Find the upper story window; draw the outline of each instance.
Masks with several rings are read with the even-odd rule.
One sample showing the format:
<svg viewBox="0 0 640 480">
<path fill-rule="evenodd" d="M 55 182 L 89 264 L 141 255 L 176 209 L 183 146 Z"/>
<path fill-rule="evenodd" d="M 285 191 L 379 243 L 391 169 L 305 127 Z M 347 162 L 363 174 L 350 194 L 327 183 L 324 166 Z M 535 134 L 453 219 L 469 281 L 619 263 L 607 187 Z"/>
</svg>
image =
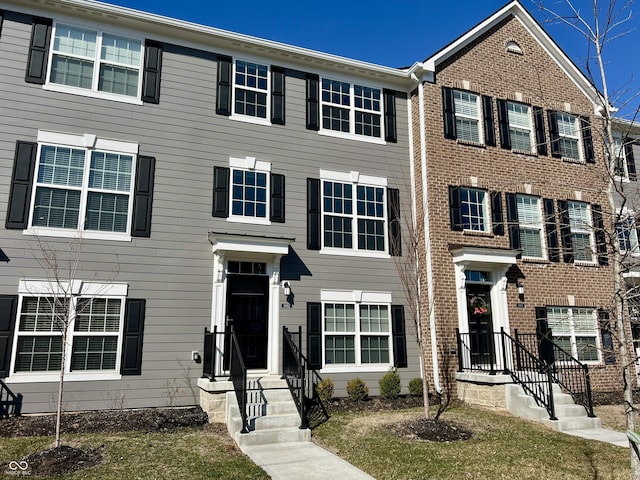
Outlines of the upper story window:
<svg viewBox="0 0 640 480">
<path fill-rule="evenodd" d="M 579 145 L 580 133 L 579 120 L 577 116 L 559 112 L 557 115 L 559 142 L 559 149 L 562 157 L 578 160 L 581 158 Z"/>
<path fill-rule="evenodd" d="M 582 117 L 564 112 L 554 111 L 549 111 L 548 114 L 552 156 L 570 161 L 593 163 L 595 162 L 595 156 L 592 136 L 590 124 L 587 118 Z"/>
<path fill-rule="evenodd" d="M 531 106 L 520 103 L 507 102 L 509 129 L 510 140 L 512 149 L 528 152 L 532 152 L 533 138 L 533 134 L 531 110 Z"/>
<path fill-rule="evenodd" d="M 637 175 L 634 154 L 634 141 L 628 138 L 614 137 L 614 149 L 613 154 L 615 155 L 614 174 L 621 179 L 637 180 Z"/>
<path fill-rule="evenodd" d="M 620 251 L 624 253 L 636 253 L 640 252 L 640 245 L 636 221 L 632 214 L 625 214 L 616 225 L 616 230 L 618 238 Z"/>
<path fill-rule="evenodd" d="M 322 130 L 327 131 L 332 131 L 341 133 L 382 139 L 383 132 L 382 119 L 382 93 L 380 89 L 324 78 L 321 82 L 321 106 Z"/>
<path fill-rule="evenodd" d="M 460 190 L 460 204 L 461 218 L 463 230 L 467 230 L 481 232 L 489 232 L 489 222 L 487 196 L 487 191 L 478 189 L 462 187 Z"/>
<path fill-rule="evenodd" d="M 590 361 L 595 362 L 600 361 L 599 353 L 598 332 L 598 326 L 595 309 L 589 308 L 585 308 L 547 307 L 547 318 L 548 324 L 553 336 L 553 341 L 565 351 L 580 361 Z"/>
<path fill-rule="evenodd" d="M 243 217 L 261 219 L 267 219 L 268 205 L 269 178 L 268 170 L 261 171 L 257 170 L 251 170 L 240 168 L 232 168 L 232 184 L 231 217 Z"/>
<path fill-rule="evenodd" d="M 234 64 L 234 114 L 267 120 L 269 111 L 269 75 L 270 77 L 269 66 L 243 60 L 236 60 Z"/>
<path fill-rule="evenodd" d="M 568 210 L 568 214 L 572 248 L 575 261 L 594 262 L 594 242 L 593 231 L 591 221 L 591 209 L 589 204 L 575 201 L 567 201 Z"/>
<path fill-rule="evenodd" d="M 455 118 L 457 138 L 461 140 L 480 144 L 481 140 L 480 111 L 481 113 L 480 102 L 480 95 L 465 91 L 455 90 L 453 92 L 455 111 Z"/>
<path fill-rule="evenodd" d="M 57 23 L 54 27 L 50 55 L 48 83 L 73 89 L 82 89 L 117 96 L 139 98 L 141 91 L 143 44 L 141 40 L 115 35 L 97 30 L 93 30 Z"/>
<path fill-rule="evenodd" d="M 516 199 L 520 241 L 520 245 L 523 257 L 536 258 L 544 258 L 543 241 L 543 226 L 540 200 L 538 197 L 526 195 L 517 195 Z"/>
<path fill-rule="evenodd" d="M 443 97 L 443 117 L 445 138 L 456 139 L 461 142 L 477 145 L 496 146 L 493 106 L 493 101 L 492 97 L 481 95 L 470 91 L 443 87 L 442 91 Z"/>
</svg>

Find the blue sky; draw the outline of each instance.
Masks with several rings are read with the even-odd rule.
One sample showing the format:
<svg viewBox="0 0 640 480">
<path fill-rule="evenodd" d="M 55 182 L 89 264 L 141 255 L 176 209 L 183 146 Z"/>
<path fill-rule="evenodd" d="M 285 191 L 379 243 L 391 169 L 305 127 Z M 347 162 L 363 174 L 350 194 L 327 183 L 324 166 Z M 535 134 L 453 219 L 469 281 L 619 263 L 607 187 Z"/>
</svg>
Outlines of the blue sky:
<svg viewBox="0 0 640 480">
<path fill-rule="evenodd" d="M 392 67 L 408 66 L 429 56 L 505 5 L 508 0 L 344 0 L 340 2 L 316 2 L 296 0 L 246 0 L 237 3 L 211 0 L 108 0 L 114 4 L 298 46 Z M 631 32 L 615 40 L 604 53 L 610 90 L 624 93 L 622 98 L 627 99 L 640 90 L 640 63 L 637 52 L 640 45 L 640 3 L 638 11 L 617 33 Z M 571 27 L 550 22 L 533 0 L 521 0 L 523 4 L 578 66 L 584 70 L 588 49 L 587 41 Z M 564 0 L 546 0 L 546 6 L 565 14 Z M 573 4 L 589 13 L 592 0 L 574 0 Z M 637 107 L 640 97 L 630 102 Z M 628 117 L 631 111 L 628 107 L 623 113 Z"/>
</svg>

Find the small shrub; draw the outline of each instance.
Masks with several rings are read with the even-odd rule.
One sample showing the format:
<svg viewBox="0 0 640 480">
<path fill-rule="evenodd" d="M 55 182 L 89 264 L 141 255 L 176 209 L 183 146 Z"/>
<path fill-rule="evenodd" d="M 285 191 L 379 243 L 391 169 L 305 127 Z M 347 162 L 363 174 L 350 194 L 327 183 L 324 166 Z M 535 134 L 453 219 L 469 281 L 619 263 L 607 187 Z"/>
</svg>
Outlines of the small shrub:
<svg viewBox="0 0 640 480">
<path fill-rule="evenodd" d="M 379 381 L 380 392 L 380 396 L 385 399 L 396 399 L 400 393 L 401 389 L 401 380 L 400 376 L 397 372 L 397 368 L 391 368 Z"/>
<path fill-rule="evenodd" d="M 364 381 L 358 378 L 355 378 L 347 383 L 346 389 L 349 399 L 353 401 L 362 401 L 367 399 L 369 391 Z"/>
<path fill-rule="evenodd" d="M 316 386 L 316 392 L 322 402 L 327 402 L 333 398 L 334 394 L 334 383 L 329 377 L 324 379 L 320 380 Z"/>
<path fill-rule="evenodd" d="M 409 388 L 409 392 L 412 397 L 418 397 L 423 395 L 423 382 L 422 378 L 415 378 L 410 381 L 408 386 Z"/>
</svg>

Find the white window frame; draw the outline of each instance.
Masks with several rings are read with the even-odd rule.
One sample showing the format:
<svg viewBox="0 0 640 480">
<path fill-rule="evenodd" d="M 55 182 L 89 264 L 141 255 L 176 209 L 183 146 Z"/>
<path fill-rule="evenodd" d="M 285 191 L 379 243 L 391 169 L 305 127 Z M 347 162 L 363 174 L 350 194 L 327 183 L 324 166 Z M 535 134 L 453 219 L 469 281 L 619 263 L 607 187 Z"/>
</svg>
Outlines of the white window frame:
<svg viewBox="0 0 640 480">
<path fill-rule="evenodd" d="M 469 143 L 479 145 L 484 145 L 483 112 L 481 100 L 481 95 L 477 93 L 465 90 L 458 89 L 454 89 L 453 92 L 454 114 L 456 123 L 456 137 L 458 142 Z M 466 95 L 475 97 L 476 108 L 478 113 L 476 117 L 462 112 L 459 112 L 456 103 L 456 94 L 461 95 Z M 469 120 L 477 122 L 478 139 L 476 140 L 465 138 L 461 138 L 457 123 L 458 119 Z"/>
<path fill-rule="evenodd" d="M 366 372 L 386 372 L 393 366 L 394 359 L 391 303 L 392 305 L 392 296 L 390 292 L 379 292 L 355 290 L 321 290 L 322 326 L 322 367 L 319 373 Z M 333 335 L 354 336 L 355 363 L 347 364 L 325 364 L 325 337 Z M 325 308 L 326 304 L 347 304 L 354 305 L 355 320 L 355 332 L 325 332 Z M 360 308 L 363 305 L 387 306 L 389 318 L 388 332 L 378 332 L 364 333 L 360 331 Z M 384 336 L 388 335 L 389 343 L 389 362 L 373 364 L 361 362 L 362 337 L 373 336 L 379 337 Z"/>
<path fill-rule="evenodd" d="M 46 81 L 42 88 L 47 90 L 92 97 L 140 105 L 144 104 L 141 99 L 144 70 L 145 41 L 143 37 L 116 29 L 104 31 L 92 23 L 86 23 L 81 26 L 62 20 L 54 22 L 52 30 L 48 58 Z M 87 31 L 88 30 L 96 33 L 96 50 L 93 58 L 77 56 L 65 53 L 61 55 L 73 58 L 80 58 L 93 61 L 92 88 L 88 89 L 50 82 L 52 70 L 54 51 L 54 42 L 58 24 Z M 136 97 L 102 91 L 98 90 L 99 73 L 101 62 L 138 70 L 139 74 Z M 116 62 L 109 62 L 101 60 L 101 53 L 102 39 L 104 34 L 117 36 L 140 42 L 140 62 L 138 66 L 126 65 L 121 65 Z"/>
<path fill-rule="evenodd" d="M 266 225 L 270 225 L 271 191 L 271 180 L 270 176 L 271 170 L 271 162 L 257 160 L 253 157 L 240 158 L 230 157 L 229 166 L 230 170 L 229 177 L 229 215 L 226 221 L 240 223 L 246 223 Z M 264 218 L 233 214 L 233 189 L 234 185 L 233 180 L 233 174 L 234 170 L 239 170 L 245 172 L 249 171 L 259 173 L 264 173 L 266 176 L 266 215 Z"/>
<path fill-rule="evenodd" d="M 230 118 L 234 120 L 239 120 L 244 122 L 265 125 L 271 125 L 271 94 L 272 90 L 271 79 L 271 65 L 255 59 L 247 58 L 233 58 L 232 63 L 232 104 Z M 264 93 L 266 96 L 266 115 L 264 118 L 245 114 L 236 113 L 236 99 L 238 90 L 244 90 L 257 93 Z M 266 67 L 267 71 L 267 86 L 266 90 L 256 87 L 252 87 L 236 84 L 237 62 L 243 62 L 247 64 L 254 64 L 260 67 Z"/>
<path fill-rule="evenodd" d="M 547 306 L 547 320 L 554 339 L 558 337 L 569 338 L 571 346 L 571 355 L 575 358 L 586 364 L 591 364 L 593 365 L 602 363 L 602 352 L 597 313 L 596 308 L 571 306 L 572 307 Z M 581 360 L 578 354 L 576 337 L 588 337 L 594 339 L 594 345 L 598 358 L 597 360 Z M 576 326 L 574 320 L 576 311 L 583 311 L 590 312 L 593 319 L 593 333 L 586 334 L 582 332 L 576 332 Z M 568 322 L 567 328 L 567 332 L 559 335 L 553 331 L 551 324 L 553 320 L 549 321 L 551 317 L 550 310 L 555 310 L 563 311 L 562 318 Z"/>
<path fill-rule="evenodd" d="M 320 254 L 329 254 L 383 258 L 390 258 L 389 249 L 388 226 L 388 213 L 387 182 L 386 178 L 363 175 L 355 171 L 349 173 L 320 170 L 321 229 L 321 239 L 322 245 Z M 324 181 L 348 184 L 352 185 L 352 214 L 335 214 L 331 212 L 325 212 L 324 203 Z M 324 237 L 326 216 L 335 216 L 351 219 L 352 248 L 334 247 L 326 247 Z M 358 248 L 358 219 L 373 219 L 383 222 L 384 238 L 384 250 L 370 250 Z M 357 186 L 383 188 L 383 217 L 358 216 L 357 211 Z"/>
<path fill-rule="evenodd" d="M 131 241 L 131 224 L 133 209 L 137 159 L 139 145 L 134 143 L 99 138 L 92 134 L 77 135 L 43 131 L 38 131 L 38 140 L 37 157 L 33 179 L 29 213 L 28 228 L 22 232 L 27 235 L 50 236 L 73 238 L 79 238 L 100 239 L 122 241 Z M 76 229 L 66 228 L 37 226 L 33 225 L 33 216 L 35 205 L 37 187 L 40 185 L 46 188 L 52 188 L 51 184 L 39 184 L 37 180 L 41 157 L 41 149 L 43 145 L 85 150 L 84 173 L 82 187 L 75 187 L 59 186 L 60 189 L 81 191 L 78 224 Z M 129 196 L 126 228 L 126 232 L 113 232 L 84 229 L 88 195 L 89 191 L 110 193 L 125 194 Z M 89 188 L 90 159 L 92 151 L 101 151 L 132 156 L 131 178 L 129 192 L 120 192 Z"/>
<path fill-rule="evenodd" d="M 489 192 L 484 189 L 472 187 L 460 186 L 460 216 L 463 227 L 463 232 L 467 233 L 486 234 L 491 233 L 491 218 L 489 208 Z M 464 227 L 464 221 L 465 215 L 463 212 L 463 192 L 466 191 L 482 192 L 484 196 L 481 204 L 476 205 L 482 205 L 483 215 L 482 214 L 484 229 L 480 230 Z M 466 216 L 470 218 L 469 215 Z"/>
<path fill-rule="evenodd" d="M 518 102 L 507 101 L 507 108 L 509 128 L 509 132 L 511 144 L 514 151 L 519 151 L 527 153 L 536 153 L 536 147 L 533 124 L 532 109 L 530 105 Z M 514 145 L 512 134 L 514 130 L 519 132 L 528 134 L 530 146 L 529 149 L 514 148 L 513 143 Z M 525 126 L 513 123 L 515 112 L 512 116 L 512 107 L 526 108 L 527 112 L 522 114 L 528 119 L 528 126 Z"/>
<path fill-rule="evenodd" d="M 544 230 L 543 214 L 541 206 L 541 202 L 539 197 L 531 195 L 517 194 L 516 197 L 516 202 L 518 210 L 518 217 L 519 229 L 537 230 L 540 246 L 541 256 L 532 256 L 526 255 L 523 251 L 523 258 L 528 259 L 543 260 L 547 258 Z M 536 205 L 535 207 L 538 218 L 538 222 L 531 222 L 523 221 L 519 206 L 520 206 L 520 199 L 528 199 L 535 200 Z"/>
<path fill-rule="evenodd" d="M 381 86 L 361 83 L 333 76 L 322 76 L 319 82 L 320 100 L 319 105 L 320 127 L 319 134 L 335 137 L 353 139 L 366 142 L 380 144 L 386 144 L 385 137 L 384 90 Z M 343 132 L 324 127 L 323 112 L 325 106 L 347 110 L 349 115 L 349 132 Z M 348 106 L 323 100 L 323 81 L 333 81 L 343 83 L 349 85 L 349 104 Z M 363 112 L 367 114 L 378 115 L 380 118 L 380 136 L 370 136 L 356 133 L 356 112 Z M 355 86 L 379 91 L 380 96 L 379 103 L 381 108 L 377 112 L 373 109 L 356 108 L 355 103 L 356 96 L 355 91 Z"/>
<path fill-rule="evenodd" d="M 597 263 L 597 259 L 596 250 L 594 230 L 592 224 L 592 214 L 591 205 L 585 202 L 572 200 L 569 200 L 567 203 L 569 222 L 572 240 L 572 250 L 574 258 L 574 263 L 579 264 L 592 265 Z M 577 259 L 575 236 L 578 235 L 589 235 L 589 244 L 591 251 L 591 260 Z M 584 217 L 580 223 L 573 222 L 571 214 L 572 205 L 579 205 L 586 208 L 581 208 L 585 213 Z"/>
<path fill-rule="evenodd" d="M 562 159 L 571 162 L 584 162 L 584 155 L 582 141 L 581 125 L 579 116 L 564 112 L 558 111 L 556 115 L 558 126 L 558 146 Z M 566 156 L 562 146 L 562 142 L 564 139 L 576 141 L 578 154 L 578 158 Z M 561 132 L 560 125 L 560 118 L 562 115 L 573 119 L 574 128 L 577 135 L 565 133 Z"/>
<path fill-rule="evenodd" d="M 65 381 L 117 380 L 121 378 L 120 370 L 123 341 L 125 305 L 128 292 L 128 284 L 110 283 L 84 282 L 80 280 L 74 280 L 70 282 L 55 282 L 32 280 L 20 280 L 18 290 L 19 298 L 12 349 L 12 353 L 8 383 L 57 382 L 61 371 L 35 372 L 15 372 L 19 336 L 62 336 L 61 332 L 19 332 L 23 302 L 25 297 L 62 297 L 70 300 L 70 311 L 67 344 L 62 347 L 66 349 L 65 364 Z M 75 323 L 75 310 L 78 299 L 85 298 L 110 298 L 120 300 L 120 318 L 117 345 L 115 369 L 102 370 L 71 371 L 71 359 L 74 336 L 91 336 L 86 332 L 74 332 Z M 108 336 L 116 336 L 116 332 L 108 332 Z"/>
<path fill-rule="evenodd" d="M 637 218 L 635 212 L 625 209 L 618 213 L 619 222 L 616 225 L 616 231 L 618 239 L 618 244 L 620 249 L 620 253 L 633 256 L 640 256 L 640 240 L 637 229 Z M 631 244 L 631 249 L 622 248 L 622 242 Z M 621 235 L 624 236 L 621 242 Z M 622 225 L 623 221 L 626 225 Z"/>
</svg>

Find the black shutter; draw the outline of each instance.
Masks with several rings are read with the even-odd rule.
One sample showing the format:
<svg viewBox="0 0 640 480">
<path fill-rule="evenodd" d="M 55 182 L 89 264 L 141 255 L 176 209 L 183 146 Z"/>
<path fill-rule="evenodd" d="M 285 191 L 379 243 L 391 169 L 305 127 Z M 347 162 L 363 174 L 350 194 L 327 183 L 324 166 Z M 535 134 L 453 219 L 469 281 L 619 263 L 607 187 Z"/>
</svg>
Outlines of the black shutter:
<svg viewBox="0 0 640 480">
<path fill-rule="evenodd" d="M 271 122 L 274 124 L 285 125 L 285 77 L 286 79 L 285 69 L 281 67 L 271 66 Z"/>
<path fill-rule="evenodd" d="M 501 192 L 491 191 L 490 194 L 491 205 L 492 219 L 493 233 L 496 235 L 504 235 L 505 231 L 504 226 L 503 216 L 502 201 L 502 196 Z"/>
<path fill-rule="evenodd" d="M 557 111 L 548 111 L 549 133 L 551 144 L 551 155 L 556 158 L 561 158 L 560 145 L 557 118 Z"/>
<path fill-rule="evenodd" d="M 507 100 L 497 99 L 498 113 L 498 117 L 500 137 L 500 144 L 501 148 L 506 149 L 511 149 L 510 131 L 509 126 Z"/>
<path fill-rule="evenodd" d="M 145 40 L 145 53 L 143 74 L 142 95 L 141 101 L 158 105 L 160 93 L 160 84 L 162 61 L 163 48 L 162 44 L 155 41 Z"/>
<path fill-rule="evenodd" d="M 32 25 L 32 29 L 25 80 L 27 82 L 41 85 L 45 83 L 46 78 L 48 55 L 50 41 L 52 29 L 52 19 L 34 18 Z"/>
<path fill-rule="evenodd" d="M 508 193 L 506 194 L 507 214 L 507 220 L 510 244 L 510 248 L 515 249 L 521 249 L 520 233 L 517 209 L 517 198 L 516 194 Z"/>
<path fill-rule="evenodd" d="M 595 156 L 591 128 L 589 119 L 585 117 L 580 117 L 580 121 L 582 136 L 584 150 L 585 156 L 585 161 L 588 163 L 595 163 Z"/>
<path fill-rule="evenodd" d="M 320 250 L 321 246 L 321 213 L 320 204 L 321 200 L 320 183 L 320 179 L 308 178 L 307 183 L 307 248 L 311 250 Z"/>
<path fill-rule="evenodd" d="M 391 309 L 392 317 L 392 331 L 394 355 L 394 366 L 398 368 L 406 368 L 408 365 L 407 358 L 406 337 L 406 333 L 404 313 L 404 305 L 392 305 Z"/>
<path fill-rule="evenodd" d="M 560 262 L 560 256 L 557 230 L 555 218 L 555 212 L 553 199 L 547 199 L 543 199 L 544 213 L 545 218 L 544 219 L 547 243 L 548 257 L 551 262 Z"/>
<path fill-rule="evenodd" d="M 142 299 L 127 299 L 125 305 L 125 312 L 121 369 L 121 375 L 141 375 L 143 338 L 145 316 L 146 300 Z"/>
<path fill-rule="evenodd" d="M 133 212 L 133 222 L 131 235 L 135 237 L 150 237 L 151 233 L 151 228 L 152 206 L 155 169 L 155 157 L 139 155 L 137 161 L 136 182 L 135 186 Z"/>
<path fill-rule="evenodd" d="M 37 143 L 18 141 L 16 145 L 13 170 L 5 226 L 8 229 L 27 229 L 31 196 L 31 191 L 36 161 L 37 147 Z"/>
<path fill-rule="evenodd" d="M 485 143 L 488 146 L 496 146 L 495 129 L 493 107 L 493 101 L 492 97 L 488 96 L 482 96 L 483 110 L 484 121 Z"/>
<path fill-rule="evenodd" d="M 383 91 L 384 99 L 385 141 L 392 143 L 397 143 L 397 130 L 396 107 L 396 92 L 386 89 Z"/>
<path fill-rule="evenodd" d="M 563 259 L 565 263 L 570 263 L 574 261 L 574 256 L 573 252 L 572 239 L 567 201 L 558 200 L 558 212 L 560 223 L 560 228 L 563 250 L 564 254 Z"/>
<path fill-rule="evenodd" d="M 606 365 L 616 365 L 616 360 L 614 349 L 613 336 L 612 336 L 609 312 L 599 308 L 598 313 L 602 344 L 602 348 L 604 356 L 604 361 Z"/>
<path fill-rule="evenodd" d="M 229 215 L 230 169 L 226 167 L 220 167 L 214 166 L 213 179 L 213 196 L 212 217 L 227 218 Z"/>
<path fill-rule="evenodd" d="M 635 164 L 633 142 L 629 139 L 624 139 L 624 147 L 627 169 L 628 178 L 633 181 L 637 180 L 636 166 Z"/>
<path fill-rule="evenodd" d="M 595 233 L 596 249 L 598 256 L 598 261 L 599 265 L 608 265 L 607 245 L 601 206 L 592 203 L 591 207 L 594 231 Z"/>
<path fill-rule="evenodd" d="M 451 230 L 458 231 L 463 231 L 461 205 L 461 190 L 460 186 L 449 186 L 449 193 L 450 215 L 450 226 Z"/>
<path fill-rule="evenodd" d="M 535 307 L 536 315 L 536 332 L 538 343 L 539 357 L 542 362 L 550 365 L 555 362 L 553 338 L 552 333 L 548 326 L 547 315 L 547 311 L 546 307 Z"/>
<path fill-rule="evenodd" d="M 446 87 L 442 87 L 443 103 L 443 111 L 444 133 L 445 138 L 450 139 L 457 139 L 455 116 L 455 109 L 453 95 L 453 89 Z"/>
<path fill-rule="evenodd" d="M 15 326 L 17 307 L 18 297 L 14 295 L 2 295 L 0 298 L 0 379 L 9 376 L 9 372 L 11 359 L 11 352 L 13 341 L 13 334 Z"/>
<path fill-rule="evenodd" d="M 536 141 L 537 151 L 538 155 L 548 155 L 544 123 L 544 112 L 542 107 L 532 107 L 534 116 L 535 131 L 536 135 Z"/>
<path fill-rule="evenodd" d="M 232 61 L 231 57 L 222 56 L 218 56 L 217 61 L 217 90 L 216 113 L 220 115 L 231 116 L 232 88 Z"/>
<path fill-rule="evenodd" d="M 315 370 L 322 369 L 322 307 L 321 303 L 309 302 L 307 304 L 307 358 L 309 362 L 309 368 Z"/>
<path fill-rule="evenodd" d="M 318 131 L 320 129 L 319 90 L 319 79 L 318 75 L 312 74 L 306 74 L 306 129 Z"/>
<path fill-rule="evenodd" d="M 388 229 L 389 245 L 389 251 L 392 256 L 402 256 L 401 234 L 400 213 L 400 208 L 399 189 L 388 188 L 387 193 L 388 219 L 389 225 Z"/>
<path fill-rule="evenodd" d="M 285 177 L 281 174 L 275 174 L 271 173 L 271 213 L 270 218 L 272 222 L 281 223 L 285 223 Z"/>
</svg>

